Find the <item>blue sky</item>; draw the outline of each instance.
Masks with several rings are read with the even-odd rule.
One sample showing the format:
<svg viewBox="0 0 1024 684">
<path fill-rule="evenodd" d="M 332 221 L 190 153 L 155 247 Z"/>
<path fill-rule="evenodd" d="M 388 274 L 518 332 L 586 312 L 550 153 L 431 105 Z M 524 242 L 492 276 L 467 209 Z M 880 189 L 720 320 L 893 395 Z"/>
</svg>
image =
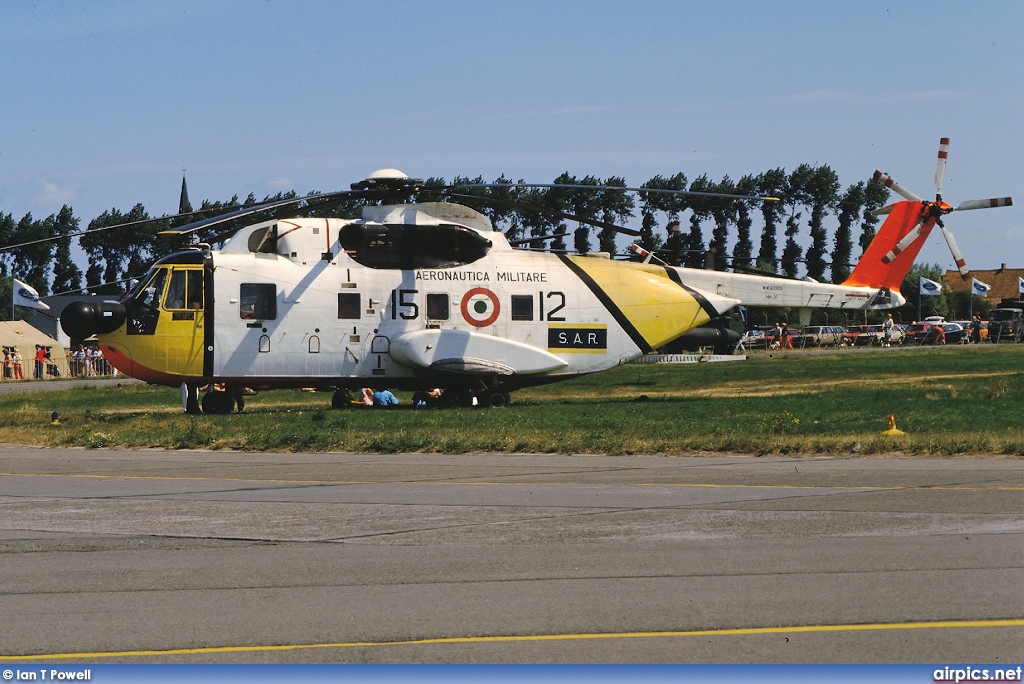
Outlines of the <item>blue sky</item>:
<svg viewBox="0 0 1024 684">
<path fill-rule="evenodd" d="M 882 168 L 923 197 L 930 197 L 938 139 L 952 138 L 943 196 L 950 202 L 1015 194 L 1019 206 L 954 214 L 946 220 L 972 268 L 1024 267 L 1024 43 L 1022 2 L 638 2 L 253 2 L 10 1 L 0 5 L 0 93 L 0 212 L 44 217 L 67 203 L 86 222 L 108 208 L 126 211 L 139 201 L 154 215 L 175 212 L 184 167 L 192 200 L 343 189 L 380 167 L 396 167 L 415 177 L 477 175 L 549 182 L 561 173 L 623 176 L 635 186 L 658 174 L 718 179 L 806 163 L 831 165 L 845 188 Z M 921 259 L 951 268 L 953 263 L 940 235 L 933 233 Z"/>
</svg>

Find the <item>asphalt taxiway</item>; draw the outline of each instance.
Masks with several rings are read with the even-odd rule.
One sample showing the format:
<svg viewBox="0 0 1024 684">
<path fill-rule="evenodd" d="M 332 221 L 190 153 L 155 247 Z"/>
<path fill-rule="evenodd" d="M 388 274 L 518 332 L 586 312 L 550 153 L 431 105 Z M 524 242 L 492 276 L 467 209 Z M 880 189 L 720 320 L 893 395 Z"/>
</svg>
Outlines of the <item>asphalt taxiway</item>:
<svg viewBox="0 0 1024 684">
<path fill-rule="evenodd" d="M 983 662 L 1020 664 L 1024 653 L 1024 460 L 1004 458 L 912 459 L 510 455 L 386 455 L 58 449 L 0 445 L 0 661 L 11 662 L 711 662 Z"/>
</svg>

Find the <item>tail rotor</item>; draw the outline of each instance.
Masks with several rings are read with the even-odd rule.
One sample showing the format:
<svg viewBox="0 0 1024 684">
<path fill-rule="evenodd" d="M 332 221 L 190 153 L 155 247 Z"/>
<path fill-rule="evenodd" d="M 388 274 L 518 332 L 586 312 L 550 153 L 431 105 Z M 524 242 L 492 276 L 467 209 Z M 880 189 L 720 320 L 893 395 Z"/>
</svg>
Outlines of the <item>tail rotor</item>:
<svg viewBox="0 0 1024 684">
<path fill-rule="evenodd" d="M 875 171 L 874 178 L 909 202 L 919 202 L 921 206 L 919 217 L 912 227 L 882 258 L 882 262 L 887 265 L 894 261 L 899 254 L 905 251 L 919 240 L 924 240 L 936 224 L 940 227 L 961 276 L 965 281 L 971 277 L 962 254 L 953 235 L 943 224 L 942 217 L 955 211 L 999 207 L 1012 205 L 1012 197 L 965 201 L 954 207 L 944 201 L 942 197 L 944 178 L 950 139 L 941 137 L 939 147 L 934 181 L 936 190 L 936 198 L 934 202 L 928 202 L 898 183 L 887 174 L 880 171 Z M 892 204 L 874 211 L 874 215 L 882 215 L 891 213 L 896 205 Z"/>
</svg>

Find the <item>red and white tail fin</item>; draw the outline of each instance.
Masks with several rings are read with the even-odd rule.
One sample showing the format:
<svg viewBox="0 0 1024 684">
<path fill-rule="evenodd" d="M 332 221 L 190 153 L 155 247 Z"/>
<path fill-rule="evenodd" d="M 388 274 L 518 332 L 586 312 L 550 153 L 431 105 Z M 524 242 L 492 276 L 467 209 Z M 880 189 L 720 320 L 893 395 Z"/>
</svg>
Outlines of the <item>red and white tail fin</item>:
<svg viewBox="0 0 1024 684">
<path fill-rule="evenodd" d="M 922 201 L 905 200 L 891 205 L 888 216 L 844 285 L 884 288 L 898 291 L 921 249 L 935 224 L 935 218 L 928 216 Z"/>
<path fill-rule="evenodd" d="M 895 181 L 891 176 L 880 171 L 875 172 L 873 179 L 904 198 L 904 200 L 875 211 L 875 215 L 890 214 L 844 285 L 877 287 L 898 290 L 929 234 L 937 223 L 942 231 L 961 276 L 966 282 L 970 277 L 970 272 L 952 234 L 945 228 L 940 219 L 950 212 L 1013 205 L 1009 197 L 967 201 L 954 208 L 941 198 L 950 139 L 941 137 L 939 147 L 935 175 L 936 198 L 934 202 L 927 202 Z"/>
</svg>

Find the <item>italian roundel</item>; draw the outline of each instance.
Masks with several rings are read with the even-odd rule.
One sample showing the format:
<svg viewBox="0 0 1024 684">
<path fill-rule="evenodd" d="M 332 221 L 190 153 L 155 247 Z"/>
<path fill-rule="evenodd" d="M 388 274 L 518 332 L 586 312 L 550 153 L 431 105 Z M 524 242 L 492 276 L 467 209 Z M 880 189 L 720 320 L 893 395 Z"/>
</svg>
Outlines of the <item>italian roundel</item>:
<svg viewBox="0 0 1024 684">
<path fill-rule="evenodd" d="M 476 327 L 487 327 L 496 321 L 500 312 L 500 305 L 497 296 L 491 291 L 485 288 L 472 288 L 461 299 L 461 312 L 465 320 L 470 324 Z"/>
</svg>

